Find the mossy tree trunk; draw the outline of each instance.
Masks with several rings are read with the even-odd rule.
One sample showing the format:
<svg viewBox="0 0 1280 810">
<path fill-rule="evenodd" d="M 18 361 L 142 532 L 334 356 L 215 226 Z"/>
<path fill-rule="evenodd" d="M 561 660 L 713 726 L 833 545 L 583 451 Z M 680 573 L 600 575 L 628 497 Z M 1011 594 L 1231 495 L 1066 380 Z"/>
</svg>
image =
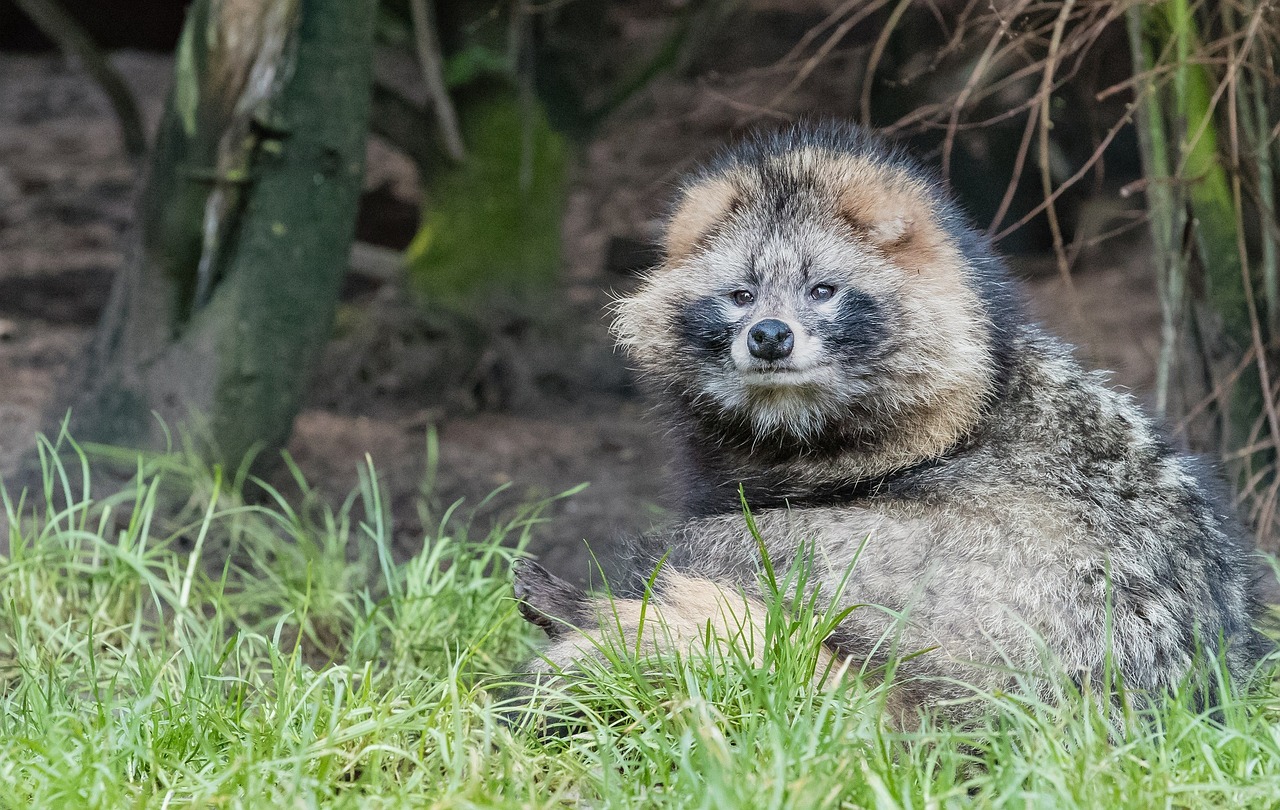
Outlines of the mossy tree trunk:
<svg viewBox="0 0 1280 810">
<path fill-rule="evenodd" d="M 171 434 L 185 433 L 213 460 L 236 466 L 253 450 L 279 447 L 287 438 L 331 325 L 352 238 L 362 175 L 370 95 L 375 0 L 194 0 L 179 49 L 176 82 L 160 127 L 141 198 L 134 254 L 118 280 L 72 402 L 73 436 L 85 440 L 162 450 Z"/>
</svg>

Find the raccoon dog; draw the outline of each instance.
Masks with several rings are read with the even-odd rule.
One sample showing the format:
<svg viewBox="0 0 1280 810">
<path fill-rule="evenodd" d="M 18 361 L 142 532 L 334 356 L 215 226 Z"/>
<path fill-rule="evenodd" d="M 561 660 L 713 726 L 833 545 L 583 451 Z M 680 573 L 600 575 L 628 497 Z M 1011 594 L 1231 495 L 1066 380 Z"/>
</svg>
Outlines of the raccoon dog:
<svg viewBox="0 0 1280 810">
<path fill-rule="evenodd" d="M 561 671 L 594 654 L 601 634 L 621 632 L 630 648 L 655 653 L 702 644 L 709 626 L 725 638 L 763 633 L 760 546 L 749 532 L 738 496 L 741 486 L 775 570 L 810 553 L 820 600 L 882 607 L 853 609 L 824 643 L 829 662 L 867 672 L 895 651 L 904 655 L 891 688 L 904 712 L 945 704 L 977 688 L 1012 690 L 1017 672 L 1044 672 L 1048 663 L 1078 683 L 1101 686 L 1109 670 L 1131 689 L 1162 691 L 1191 673 L 1204 647 L 1219 653 L 1234 679 L 1245 679 L 1263 651 L 1253 623 L 1251 552 L 1224 504 L 1209 491 L 1194 460 L 1173 450 L 1132 399 L 1079 367 L 1066 346 L 1023 318 L 1010 276 L 986 240 L 972 228 L 936 177 L 902 152 L 854 126 L 824 125 L 749 139 L 686 179 L 665 232 L 665 260 L 618 308 L 616 336 L 659 400 L 684 454 L 684 521 L 640 540 L 627 556 L 633 576 L 613 602 L 584 594 L 527 562 L 516 574 L 524 615 L 547 629 L 553 640 L 542 666 Z M 640 598 L 659 560 L 664 560 L 643 609 Z"/>
</svg>

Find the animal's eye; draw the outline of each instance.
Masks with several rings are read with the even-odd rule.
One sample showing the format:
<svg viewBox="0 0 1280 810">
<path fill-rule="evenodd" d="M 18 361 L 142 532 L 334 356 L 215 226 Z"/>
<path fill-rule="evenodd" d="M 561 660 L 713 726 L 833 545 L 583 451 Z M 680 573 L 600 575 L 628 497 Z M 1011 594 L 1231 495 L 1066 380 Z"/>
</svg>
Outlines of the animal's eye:
<svg viewBox="0 0 1280 810">
<path fill-rule="evenodd" d="M 754 293 L 748 290 L 738 290 L 729 294 L 736 305 L 741 306 L 746 306 L 754 302 L 755 298 Z"/>
<path fill-rule="evenodd" d="M 835 287 L 825 284 L 820 284 L 813 287 L 809 292 L 809 296 L 812 300 L 820 302 L 829 300 L 835 295 Z"/>
</svg>

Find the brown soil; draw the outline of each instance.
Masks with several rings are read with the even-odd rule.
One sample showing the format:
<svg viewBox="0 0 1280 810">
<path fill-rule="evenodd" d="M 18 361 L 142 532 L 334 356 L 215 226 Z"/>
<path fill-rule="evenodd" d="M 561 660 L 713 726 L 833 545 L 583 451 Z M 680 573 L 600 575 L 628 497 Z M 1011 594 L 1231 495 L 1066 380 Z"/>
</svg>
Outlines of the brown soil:
<svg viewBox="0 0 1280 810">
<path fill-rule="evenodd" d="M 431 500 L 437 508 L 461 497 L 474 505 L 499 486 L 507 488 L 483 510 L 482 521 L 529 499 L 552 495 L 588 481 L 588 490 L 554 504 L 536 534 L 535 549 L 555 572 L 581 580 L 589 568 L 583 540 L 605 547 L 610 539 L 660 521 L 666 452 L 622 360 L 612 350 L 606 327 L 608 296 L 633 284 L 634 247 L 653 238 L 654 224 L 677 172 L 762 114 L 742 99 L 772 99 L 789 78 L 762 70 L 725 71 L 711 63 L 690 79 L 662 79 L 640 95 L 580 154 L 564 223 L 564 269 L 561 287 L 538 302 L 492 302 L 470 318 L 423 311 L 396 284 L 353 278 L 321 374 L 287 448 L 314 485 L 336 499 L 351 489 L 366 455 L 371 458 L 394 506 L 397 548 L 404 555 L 420 549 L 423 535 L 417 504 L 427 471 L 427 432 L 436 430 L 440 449 Z M 18 458 L 31 447 L 59 380 L 86 345 L 115 273 L 124 261 L 122 237 L 131 224 L 136 168 L 123 156 L 109 107 L 94 87 L 56 56 L 0 55 L 0 475 L 11 473 Z M 1043 259 L 1016 263 L 1028 271 L 1030 307 L 1056 331 L 1082 344 L 1086 361 L 1116 370 L 1115 381 L 1142 394 L 1149 388 L 1159 320 L 1151 276 L 1140 250 L 1112 248 L 1073 278 L 1074 293 Z M 408 162 L 378 142 L 370 142 L 366 221 L 401 222 L 416 203 L 414 173 Z M 851 109 L 851 54 L 837 54 L 829 79 L 812 81 L 764 116 L 766 120 Z M 172 70 L 167 57 L 118 52 L 114 58 L 154 123 Z"/>
</svg>

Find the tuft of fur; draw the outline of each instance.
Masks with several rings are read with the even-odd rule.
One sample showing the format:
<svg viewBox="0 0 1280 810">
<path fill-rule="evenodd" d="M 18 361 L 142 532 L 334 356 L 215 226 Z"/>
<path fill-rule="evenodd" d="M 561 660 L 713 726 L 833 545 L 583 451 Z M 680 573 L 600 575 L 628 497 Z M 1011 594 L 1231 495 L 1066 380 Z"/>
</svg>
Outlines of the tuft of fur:
<svg viewBox="0 0 1280 810">
<path fill-rule="evenodd" d="M 1256 629 L 1251 551 L 1223 502 L 1212 493 L 1196 460 L 1175 452 L 1133 400 L 1079 367 L 1066 346 L 1023 318 L 1008 271 L 932 173 L 895 148 L 854 126 L 822 125 L 748 139 L 686 179 L 666 230 L 666 260 L 618 305 L 614 331 L 671 422 L 684 456 L 685 522 L 638 541 L 628 556 L 632 582 L 644 583 L 659 560 L 667 561 L 652 598 L 683 627 L 722 614 L 732 592 L 749 604 L 759 600 L 759 549 L 739 511 L 739 487 L 744 491 L 774 566 L 787 566 L 810 547 L 821 594 L 847 605 L 872 603 L 888 611 L 853 610 L 827 641 L 830 652 L 861 667 L 885 655 L 884 637 L 895 634 L 899 651 L 932 650 L 902 663 L 897 688 L 911 706 L 933 706 L 963 693 L 962 682 L 992 689 L 1014 687 L 1012 672 L 1041 672 L 1049 665 L 1100 686 L 1109 666 L 1134 690 L 1169 689 L 1193 672 L 1202 645 L 1220 652 L 1235 679 L 1245 680 L 1262 653 Z M 781 319 L 795 332 L 795 351 L 781 360 L 760 360 L 748 351 L 745 334 L 761 318 Z M 577 619 L 588 638 L 600 607 L 585 596 L 541 611 Z M 563 667 L 590 651 L 583 637 L 558 639 L 548 658 Z M 643 589 L 636 584 L 609 610 L 629 615 Z"/>
</svg>

